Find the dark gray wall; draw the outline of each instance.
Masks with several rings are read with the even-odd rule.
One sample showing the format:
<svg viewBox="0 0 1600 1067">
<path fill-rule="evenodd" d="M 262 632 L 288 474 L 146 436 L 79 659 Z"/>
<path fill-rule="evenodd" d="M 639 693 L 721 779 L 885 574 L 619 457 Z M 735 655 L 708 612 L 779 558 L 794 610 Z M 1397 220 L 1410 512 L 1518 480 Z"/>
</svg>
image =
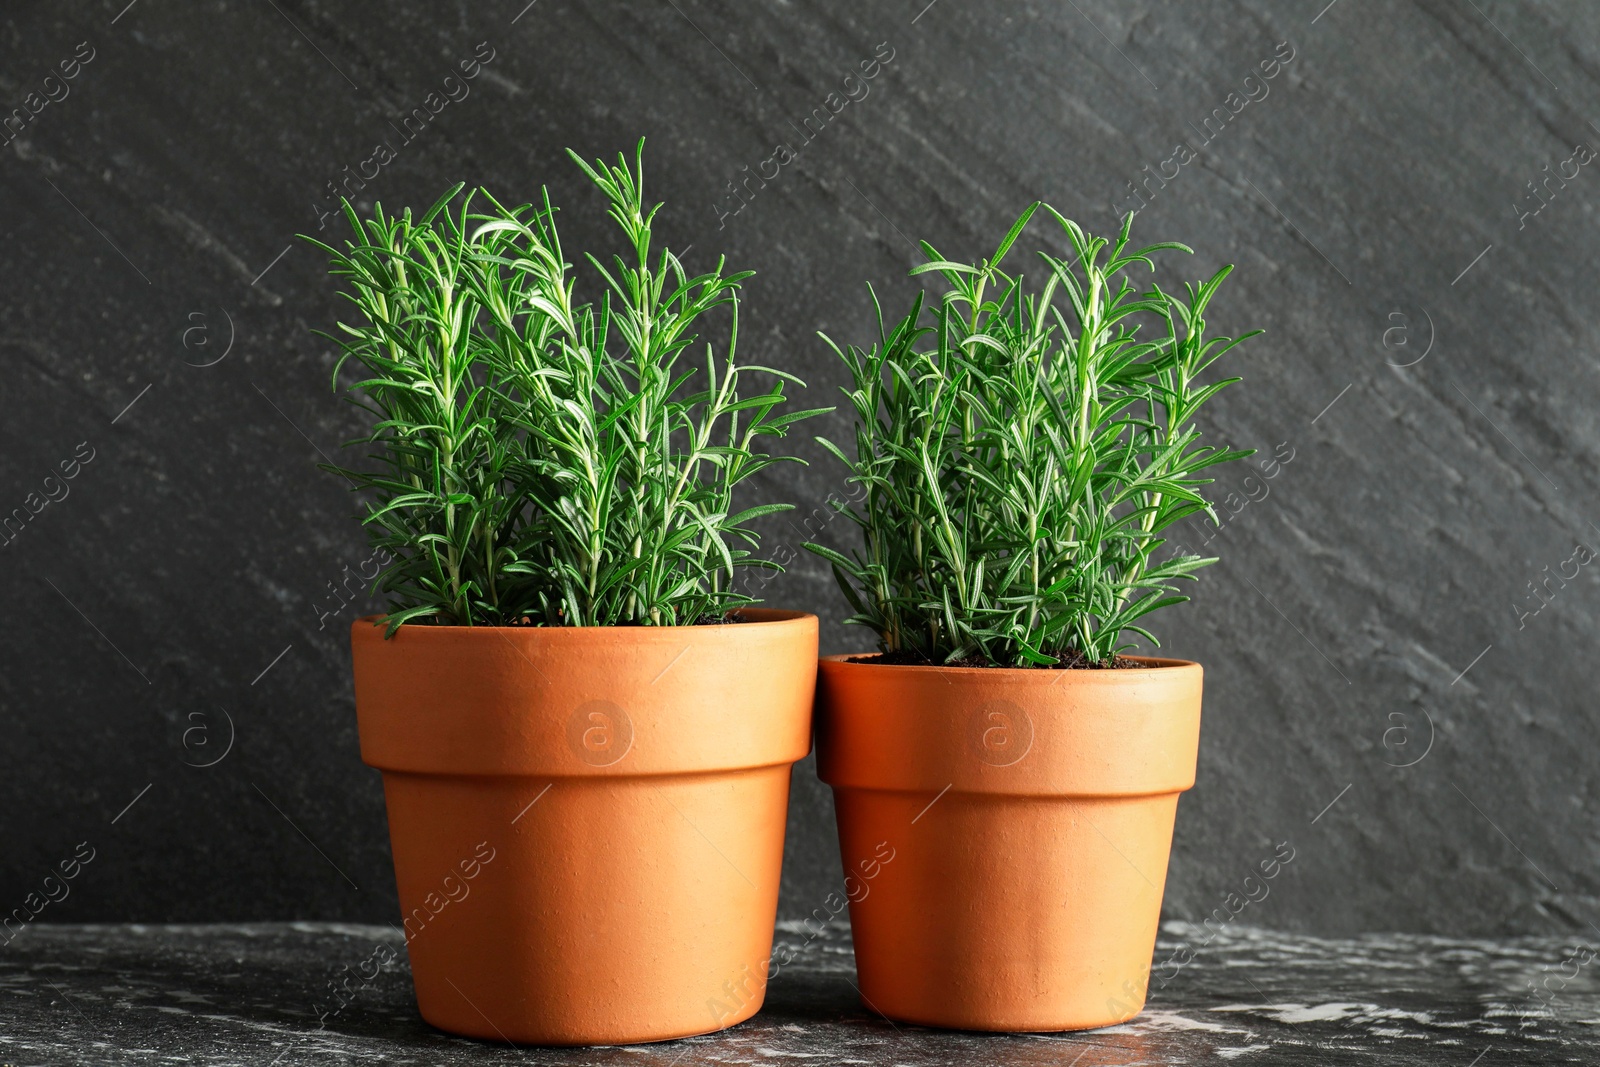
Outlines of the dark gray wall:
<svg viewBox="0 0 1600 1067">
<path fill-rule="evenodd" d="M 314 467 L 358 426 L 329 388 L 330 347 L 309 334 L 338 313 L 321 261 L 292 237 L 316 226 L 325 184 L 356 165 L 482 41 L 495 53 L 466 100 L 449 104 L 361 196 L 421 204 L 458 179 L 527 199 L 549 183 L 571 248 L 612 241 L 562 148 L 609 155 L 648 134 L 650 179 L 673 243 L 756 270 L 745 301 L 744 355 L 799 372 L 825 404 L 842 378 L 813 332 L 864 341 L 872 325 L 864 281 L 902 303 L 918 237 L 960 257 L 981 257 L 1030 198 L 1043 198 L 1097 230 L 1134 203 L 1125 185 L 1187 143 L 1198 152 L 1137 217 L 1137 234 L 1193 245 L 1192 276 L 1239 264 L 1211 323 L 1223 332 L 1267 328 L 1233 363 L 1247 381 L 1215 403 L 1207 429 L 1236 446 L 1291 449 L 1293 457 L 1224 528 L 1194 603 L 1156 620 L 1169 651 L 1206 664 L 1206 718 L 1198 787 L 1182 801 L 1166 906 L 1176 918 L 1206 914 L 1283 840 L 1296 851 L 1273 893 L 1240 920 L 1324 932 L 1376 929 L 1495 933 L 1585 927 L 1597 914 L 1597 715 L 1592 672 L 1600 567 L 1582 567 L 1535 616 L 1529 584 L 1599 540 L 1595 279 L 1600 173 L 1585 165 L 1538 215 L 1527 184 L 1600 139 L 1600 10 L 1578 2 L 1082 3 L 567 3 L 137 2 L 7 4 L 0 31 L 0 102 L 9 111 L 85 40 L 95 57 L 0 155 L 0 510 L 20 506 L 83 441 L 94 457 L 3 552 L 0 910 L 11 910 L 82 840 L 98 853 L 51 919 L 389 918 L 394 901 L 378 775 L 358 764 L 344 628 L 356 606 L 319 628 L 318 597 L 367 555 L 349 494 Z M 816 907 L 839 877 L 830 805 L 808 762 L 796 773 L 784 905 L 791 916 Z M 883 43 L 894 59 L 812 142 L 799 146 L 795 128 Z M 837 618 L 843 605 L 821 568 L 801 561 L 769 598 Z M 810 511 L 843 483 L 826 460 L 761 487 Z M 735 216 L 725 188 L 782 142 L 801 152 Z M 1284 41 L 1294 58 L 1206 144 L 1199 123 L 1263 87 L 1244 79 Z M 863 636 L 827 626 L 824 651 L 865 647 Z M 1242 470 L 1216 488 L 1245 498 Z M 798 538 L 779 520 L 768 546 Z"/>
</svg>

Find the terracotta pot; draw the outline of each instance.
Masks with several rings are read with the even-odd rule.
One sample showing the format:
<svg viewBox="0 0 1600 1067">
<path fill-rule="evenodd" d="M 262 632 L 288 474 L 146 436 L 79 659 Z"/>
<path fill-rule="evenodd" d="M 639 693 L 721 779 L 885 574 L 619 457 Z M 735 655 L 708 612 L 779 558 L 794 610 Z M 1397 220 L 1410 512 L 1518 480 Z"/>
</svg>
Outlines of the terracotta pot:
<svg viewBox="0 0 1600 1067">
<path fill-rule="evenodd" d="M 475 1037 L 536 1044 L 616 1044 L 670 1039 L 719 1030 L 749 1017 L 761 1006 L 776 911 L 791 765 L 809 752 L 818 620 L 800 613 L 743 609 L 747 622 L 719 626 L 591 628 L 405 626 L 389 641 L 368 617 L 351 627 L 362 760 L 382 770 L 397 884 L 420 1013 L 438 1028 Z"/>
<path fill-rule="evenodd" d="M 944 1027 L 996 1031 L 1044 1031 L 1089 1028 L 1124 1021 L 1141 1009 L 1149 976 L 1178 796 L 1194 784 L 1202 688 L 1202 667 L 1178 660 L 1142 659 L 1148 668 L 1109 670 L 968 669 L 850 663 L 837 656 L 820 661 L 817 737 L 819 775 L 834 789 L 843 865 L 857 880 L 849 910 L 862 998 L 868 1008 L 893 1019 Z"/>
</svg>

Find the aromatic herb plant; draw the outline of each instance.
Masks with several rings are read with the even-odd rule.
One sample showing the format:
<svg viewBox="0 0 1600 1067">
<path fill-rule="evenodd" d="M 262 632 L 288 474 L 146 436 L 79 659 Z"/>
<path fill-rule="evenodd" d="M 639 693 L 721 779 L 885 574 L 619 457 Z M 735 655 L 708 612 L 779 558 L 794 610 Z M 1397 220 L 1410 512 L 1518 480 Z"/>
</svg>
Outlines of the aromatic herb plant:
<svg viewBox="0 0 1600 1067">
<path fill-rule="evenodd" d="M 819 545 L 806 546 L 828 560 L 855 613 L 848 621 L 874 629 L 884 652 L 935 663 L 984 663 L 1003 666 L 1110 665 L 1135 633 L 1158 645 L 1139 620 L 1157 608 L 1180 602 L 1175 583 L 1215 560 L 1189 554 L 1157 560 L 1164 529 L 1197 511 L 1216 517 L 1200 491 L 1207 468 L 1251 453 L 1200 444 L 1193 418 L 1203 404 L 1238 378 L 1201 382 L 1210 365 L 1247 337 L 1205 340 L 1204 313 L 1231 266 L 1179 296 L 1155 286 L 1137 294 L 1125 274 L 1138 263 L 1154 271 L 1153 252 L 1190 249 L 1172 242 L 1129 250 L 1130 213 L 1114 243 L 1091 235 L 1047 205 L 1074 250 L 1065 260 L 1040 250 L 1043 288 L 1029 286 L 999 266 L 1036 211 L 1036 203 L 1017 220 L 990 259 L 977 264 L 951 263 L 924 242 L 926 261 L 911 273 L 938 272 L 952 287 L 934 304 L 919 293 L 909 313 L 888 331 L 878 304 L 879 341 L 869 349 L 834 347 L 854 378 L 846 391 L 857 414 L 855 458 L 823 440 L 865 490 L 858 506 L 839 505 L 862 529 L 863 546 L 847 555 Z"/>
<path fill-rule="evenodd" d="M 586 257 L 606 289 L 599 302 L 579 303 L 572 265 L 565 260 L 547 192 L 539 204 L 507 208 L 487 192 L 453 188 L 422 216 L 386 214 L 378 204 L 368 220 L 344 204 L 355 236 L 338 249 L 320 243 L 363 321 L 339 324 L 339 370 L 352 358 L 366 373 L 350 390 L 373 420 L 362 468 L 330 467 L 369 495 L 366 519 L 373 543 L 396 557 L 378 581 L 389 598 L 389 632 L 411 620 L 460 625 L 689 625 L 751 601 L 732 588 L 739 567 L 778 568 L 753 556 L 752 519 L 792 506 L 767 503 L 734 511 L 735 487 L 784 458 L 758 451 L 759 438 L 784 435 L 787 426 L 816 412 L 778 414 L 790 374 L 736 363 L 737 289 L 749 272 L 724 275 L 722 259 L 709 273 L 691 277 L 673 252 L 653 249 L 653 221 L 660 206 L 644 203 L 642 141 L 632 164 L 575 161 L 606 198 L 629 249 L 609 264 Z M 709 313 L 726 305 L 728 334 L 722 355 L 707 342 L 703 361 L 689 351 Z M 741 395 L 741 384 L 752 371 L 769 375 L 774 384 L 755 395 Z"/>
</svg>

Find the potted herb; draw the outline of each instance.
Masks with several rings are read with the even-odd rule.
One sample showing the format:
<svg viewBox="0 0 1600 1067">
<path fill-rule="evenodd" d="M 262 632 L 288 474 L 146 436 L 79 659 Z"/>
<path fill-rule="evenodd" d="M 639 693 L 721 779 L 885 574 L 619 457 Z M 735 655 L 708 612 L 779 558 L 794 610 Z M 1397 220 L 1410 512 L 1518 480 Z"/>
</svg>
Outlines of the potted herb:
<svg viewBox="0 0 1600 1067">
<path fill-rule="evenodd" d="M 817 742 L 819 775 L 833 787 L 844 865 L 849 871 L 887 842 L 898 856 L 850 911 L 862 1000 L 876 1012 L 909 1022 L 981 1030 L 1036 1031 L 1097 1027 L 1131 1017 L 1143 1005 L 1179 794 L 1194 783 L 1203 671 L 1193 662 L 1126 655 L 1148 612 L 1181 601 L 1174 584 L 1213 560 L 1161 553 L 1166 527 L 1209 506 L 1199 492 L 1207 468 L 1249 453 L 1199 444 L 1196 411 L 1235 379 L 1202 382 L 1207 369 L 1242 339 L 1204 339 L 1204 311 L 1231 267 L 1179 296 L 1155 286 L 1136 294 L 1125 274 L 1176 243 L 1129 250 L 1130 214 L 1115 242 L 1092 237 L 1048 206 L 1073 250 L 1065 260 L 1040 251 L 1042 287 L 1000 267 L 1038 206 L 1019 217 L 990 260 L 974 265 L 945 261 L 929 245 L 915 274 L 939 272 L 951 288 L 933 304 L 918 296 L 906 316 L 869 347 L 839 352 L 854 380 L 846 390 L 857 416 L 854 458 L 823 442 L 850 470 L 860 504 L 840 507 L 862 529 L 862 546 L 847 555 L 819 545 L 860 623 L 878 636 L 877 655 L 829 656 L 820 663 Z"/>
<path fill-rule="evenodd" d="M 763 567 L 749 521 L 789 505 L 733 506 L 739 484 L 779 460 L 758 448 L 808 412 L 777 414 L 788 374 L 736 363 L 737 287 L 746 274 L 689 274 L 677 256 L 653 244 L 654 208 L 643 201 L 642 141 L 634 166 L 578 163 L 605 198 L 629 250 L 609 263 L 588 259 L 607 291 L 600 302 L 580 302 L 549 203 L 507 209 L 487 193 L 452 190 L 423 215 L 345 212 L 355 233 L 339 248 L 322 245 L 359 316 L 334 338 L 362 374 L 351 390 L 372 419 L 362 464 L 337 471 L 367 495 L 372 544 L 394 558 L 378 578 L 390 608 L 351 627 L 362 760 L 382 770 L 397 883 L 420 1012 L 432 1025 L 464 1035 L 538 1044 L 608 1044 L 673 1038 L 719 1029 L 754 1014 L 764 990 L 750 975 L 770 953 L 792 764 L 808 753 L 817 638 L 814 615 L 750 608 L 733 583 L 742 567 Z M 722 351 L 695 338 L 709 320 L 728 329 Z M 762 393 L 745 388 L 752 372 L 775 382 Z"/>
</svg>

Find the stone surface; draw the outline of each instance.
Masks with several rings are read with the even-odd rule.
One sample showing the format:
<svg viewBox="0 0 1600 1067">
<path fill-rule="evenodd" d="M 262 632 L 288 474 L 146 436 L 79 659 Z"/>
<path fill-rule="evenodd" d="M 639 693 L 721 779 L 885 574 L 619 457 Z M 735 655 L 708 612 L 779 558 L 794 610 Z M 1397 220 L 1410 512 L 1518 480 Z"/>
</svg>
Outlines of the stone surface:
<svg viewBox="0 0 1600 1067">
<path fill-rule="evenodd" d="M 1600 988 L 1569 942 L 1546 938 L 1493 942 L 1404 935 L 1332 941 L 1231 926 L 1213 934 L 1192 924 L 1169 923 L 1158 944 L 1155 989 L 1144 1012 L 1127 1024 L 1078 1034 L 998 1035 L 944 1031 L 892 1023 L 860 1007 L 847 928 L 835 923 L 814 936 L 794 922 L 779 930 L 778 943 L 797 955 L 770 983 L 765 1008 L 747 1023 L 707 1037 L 628 1048 L 520 1049 L 453 1037 L 431 1028 L 417 1016 L 400 936 L 388 927 L 300 923 L 226 926 L 37 926 L 0 952 L 0 991 L 7 1023 L 0 1031 L 0 1062 L 17 1067 L 39 1064 L 456 1064 L 512 1062 L 582 1065 L 750 1064 L 795 1059 L 835 1063 L 1109 1065 L 1243 1063 L 1274 1064 L 1524 1065 L 1593 1063 L 1600 1054 Z M 328 994 L 331 983 L 356 972 L 380 944 L 398 957 L 342 1003 Z M 1196 952 L 1182 969 L 1158 965 L 1185 944 Z"/>
<path fill-rule="evenodd" d="M 1293 453 L 1263 496 L 1235 471 L 1213 489 L 1230 516 L 1192 604 L 1151 620 L 1169 651 L 1206 664 L 1207 706 L 1198 787 L 1182 802 L 1166 903 L 1170 918 L 1203 917 L 1284 839 L 1302 856 L 1249 921 L 1331 935 L 1376 929 L 1472 934 L 1587 931 L 1597 909 L 1599 712 L 1589 671 L 1600 603 L 1594 566 L 1537 599 L 1530 587 L 1599 536 L 1600 378 L 1596 373 L 1597 175 L 1586 165 L 1535 215 L 1529 186 L 1597 136 L 1600 8 L 1570 0 L 1016 3 L 431 2 L 69 0 L 7 4 L 0 14 L 0 113 L 10 113 L 88 42 L 68 97 L 47 105 L 0 153 L 0 515 L 22 505 L 82 443 L 94 456 L 3 552 L 0 912 L 15 908 L 83 840 L 99 853 L 50 920 L 392 919 L 396 911 L 379 780 L 358 764 L 344 627 L 361 606 L 334 608 L 328 588 L 368 556 L 349 495 L 317 468 L 360 424 L 329 388 L 331 348 L 313 335 L 340 312 L 319 258 L 293 235 L 318 231 L 327 183 L 354 171 L 481 41 L 494 53 L 466 99 L 446 104 L 358 196 L 423 204 L 459 178 L 523 199 L 549 183 L 570 249 L 614 247 L 563 148 L 609 156 L 645 134 L 666 236 L 695 263 L 754 268 L 741 332 L 745 356 L 799 373 L 826 404 L 844 378 L 814 331 L 860 342 L 873 334 L 865 281 L 902 307 L 918 237 L 965 259 L 984 255 L 1027 201 L 1041 196 L 1100 232 L 1130 205 L 1128 183 L 1162 167 L 1182 140 L 1198 152 L 1140 212 L 1135 233 L 1193 245 L 1192 277 L 1239 265 L 1211 319 L 1216 330 L 1268 329 L 1231 361 L 1246 382 L 1220 398 L 1205 423 L 1219 441 Z M 840 881 L 829 798 L 806 763 L 795 777 L 783 913 L 802 915 Z M 843 543 L 823 504 L 842 474 L 803 434 L 793 444 L 814 465 L 778 471 L 760 495 L 798 501 L 799 514 L 767 527 L 774 553 L 811 534 Z M 767 598 L 839 618 L 846 609 L 824 569 L 802 556 Z M 800 155 L 737 210 L 727 187 L 800 138 Z M 863 99 L 829 98 L 882 44 L 886 58 Z M 1244 81 L 1285 42 L 1294 55 L 1268 83 Z M 829 621 L 825 651 L 868 644 Z M 814 428 L 836 438 L 847 428 L 837 414 Z"/>
</svg>

